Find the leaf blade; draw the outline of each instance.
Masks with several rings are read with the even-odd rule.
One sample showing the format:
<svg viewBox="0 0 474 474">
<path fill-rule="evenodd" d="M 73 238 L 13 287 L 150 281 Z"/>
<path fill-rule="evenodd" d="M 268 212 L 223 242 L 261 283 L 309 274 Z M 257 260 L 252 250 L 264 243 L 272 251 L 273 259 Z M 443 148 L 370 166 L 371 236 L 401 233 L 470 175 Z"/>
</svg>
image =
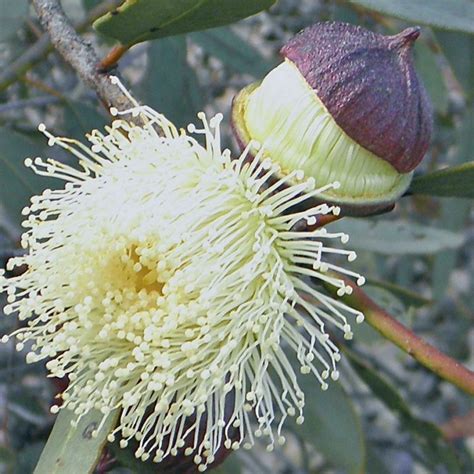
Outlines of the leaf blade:
<svg viewBox="0 0 474 474">
<path fill-rule="evenodd" d="M 412 182 L 409 192 L 415 194 L 426 194 L 434 196 L 466 198 L 474 198 L 474 161 L 469 161 L 472 156 L 472 151 L 474 147 L 474 136 L 472 132 L 474 123 L 474 107 L 470 107 L 465 116 L 461 126 L 457 129 L 456 137 L 458 146 L 455 158 L 455 165 L 426 174 L 415 178 Z"/>
<path fill-rule="evenodd" d="M 418 177 L 414 179 L 410 188 L 410 193 L 417 194 L 425 194 L 433 196 L 467 198 L 474 198 L 474 160 L 460 165 L 449 167 Z"/>
<path fill-rule="evenodd" d="M 196 73 L 189 65 L 187 61 L 187 48 L 186 39 L 184 35 L 168 38 L 163 38 L 150 45 L 149 52 L 147 73 L 141 84 L 143 92 L 143 98 L 146 103 L 163 114 L 178 126 L 184 126 L 196 120 L 196 114 L 205 106 L 204 93 L 199 84 Z M 163 68 L 163 64 L 168 65 Z"/>
<path fill-rule="evenodd" d="M 401 286 L 391 282 L 372 278 L 368 278 L 367 283 L 370 285 L 387 290 L 398 298 L 407 306 L 412 306 L 418 308 L 432 304 L 434 302 L 429 299 L 422 296 L 417 292 L 413 291 Z"/>
<path fill-rule="evenodd" d="M 294 430 L 310 443 L 334 465 L 351 474 L 358 474 L 365 471 L 365 443 L 360 420 L 348 396 L 339 383 L 332 382 L 327 391 L 321 390 L 310 377 L 303 377 L 300 382 L 300 387 L 308 396 L 304 411 L 305 421 L 302 425 L 294 425 Z M 342 451 L 339 446 L 345 446 Z"/>
<path fill-rule="evenodd" d="M 219 59 L 230 68 L 239 73 L 247 73 L 257 77 L 263 76 L 267 73 L 274 67 L 274 63 L 265 58 L 253 47 L 247 42 L 227 27 L 222 27 L 190 34 L 190 39 L 206 50 L 206 52 L 211 54 Z"/>
<path fill-rule="evenodd" d="M 349 246 L 356 249 L 367 250 L 387 255 L 432 254 L 445 249 L 457 248 L 463 244 L 464 240 L 463 236 L 457 233 L 446 230 L 405 221 L 374 220 L 346 218 L 327 226 L 327 230 L 346 233 L 350 236 Z"/>
<path fill-rule="evenodd" d="M 444 442 L 443 436 L 439 428 L 434 424 L 419 418 L 412 413 L 409 406 L 395 388 L 352 351 L 346 348 L 344 352 L 348 357 L 351 365 L 361 379 L 371 390 L 376 397 L 390 410 L 398 415 L 401 423 L 405 429 L 414 435 L 428 460 L 433 461 L 436 466 L 441 464 L 449 468 L 449 472 L 458 473 L 460 472 L 459 464 L 451 447 Z"/>
<path fill-rule="evenodd" d="M 468 0 L 452 0 L 448 3 L 444 0 L 431 0 L 428 2 L 424 0 L 349 0 L 350 3 L 384 14 L 412 22 L 426 25 L 448 30 L 459 31 L 474 34 L 474 4 Z"/>
<path fill-rule="evenodd" d="M 25 158 L 36 156 L 37 150 L 36 144 L 27 137 L 21 134 L 4 127 L 0 127 L 0 200 L 5 207 L 8 216 L 15 221 L 19 220 L 22 208 L 28 205 L 30 196 L 38 193 L 49 185 L 52 181 L 36 175 L 31 169 L 27 169 L 23 164 Z"/>
<path fill-rule="evenodd" d="M 257 13 L 271 6 L 277 0 L 242 0 L 238 2 L 234 0 L 175 0 L 127 0 L 120 7 L 96 20 L 93 25 L 98 32 L 116 39 L 123 44 L 130 45 L 149 40 L 212 28 L 232 23 Z"/>
<path fill-rule="evenodd" d="M 63 408 L 58 415 L 52 431 L 33 474 L 68 474 L 72 472 L 89 473 L 93 471 L 101 453 L 107 437 L 117 420 L 119 411 L 110 412 L 102 426 L 100 426 L 103 416 L 98 410 L 92 410 L 81 419 L 76 427 L 71 426 L 71 421 L 77 417 L 69 410 Z M 100 427 L 97 437 L 92 437 L 92 431 Z"/>
</svg>

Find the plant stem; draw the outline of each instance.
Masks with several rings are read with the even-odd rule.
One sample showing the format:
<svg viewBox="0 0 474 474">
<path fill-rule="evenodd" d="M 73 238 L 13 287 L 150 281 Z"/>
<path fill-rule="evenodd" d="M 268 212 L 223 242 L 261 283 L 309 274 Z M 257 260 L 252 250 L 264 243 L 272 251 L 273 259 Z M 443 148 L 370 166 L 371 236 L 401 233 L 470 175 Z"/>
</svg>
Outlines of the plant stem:
<svg viewBox="0 0 474 474">
<path fill-rule="evenodd" d="M 117 44 L 119 45 L 114 46 L 98 65 L 98 72 L 105 73 L 110 71 L 116 67 L 118 62 L 123 55 L 127 52 L 130 47 L 121 44 Z"/>
<path fill-rule="evenodd" d="M 92 46 L 80 37 L 65 14 L 58 0 L 31 0 L 43 28 L 49 33 L 52 44 L 61 55 L 74 69 L 85 83 L 94 90 L 107 108 L 114 107 L 120 110 L 126 110 L 132 106 L 129 99 L 118 86 L 112 84 L 109 75 L 99 73 L 97 66 L 99 60 Z"/>
<path fill-rule="evenodd" d="M 465 367 L 460 363 L 445 354 L 412 332 L 379 306 L 361 289 L 351 281 L 346 279 L 346 283 L 352 287 L 353 291 L 351 295 L 347 295 L 342 298 L 348 305 L 363 312 L 367 323 L 369 324 L 383 336 L 389 340 L 424 366 L 445 380 L 453 384 L 470 395 L 474 395 L 474 372 Z M 329 291 L 334 292 L 334 288 L 326 287 Z"/>
</svg>

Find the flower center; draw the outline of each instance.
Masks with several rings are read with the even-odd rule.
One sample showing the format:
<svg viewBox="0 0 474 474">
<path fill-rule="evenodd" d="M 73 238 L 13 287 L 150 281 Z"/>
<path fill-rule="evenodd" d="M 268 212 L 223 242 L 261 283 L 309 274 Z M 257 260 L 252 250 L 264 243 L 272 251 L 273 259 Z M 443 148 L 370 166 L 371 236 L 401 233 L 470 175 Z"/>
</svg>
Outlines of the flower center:
<svg viewBox="0 0 474 474">
<path fill-rule="evenodd" d="M 131 280 L 137 292 L 144 290 L 147 292 L 156 292 L 162 295 L 162 293 L 164 282 L 159 281 L 157 266 L 158 262 L 152 258 L 147 258 L 142 251 L 137 245 L 133 244 L 127 250 L 122 261 L 131 269 Z"/>
</svg>

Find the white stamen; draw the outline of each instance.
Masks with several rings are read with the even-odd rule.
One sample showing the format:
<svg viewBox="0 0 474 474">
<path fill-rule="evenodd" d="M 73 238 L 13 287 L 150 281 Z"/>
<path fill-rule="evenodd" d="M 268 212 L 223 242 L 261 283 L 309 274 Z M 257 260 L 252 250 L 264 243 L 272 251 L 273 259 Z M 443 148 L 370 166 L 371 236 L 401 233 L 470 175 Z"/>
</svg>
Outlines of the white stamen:
<svg viewBox="0 0 474 474">
<path fill-rule="evenodd" d="M 24 162 L 39 174 L 65 180 L 64 189 L 44 191 L 24 211 L 22 244 L 29 253 L 10 260 L 8 270 L 25 265 L 26 272 L 10 278 L 0 271 L 0 290 L 7 294 L 6 314 L 13 313 L 29 323 L 14 332 L 21 350 L 27 341 L 33 343 L 27 362 L 49 359 L 47 367 L 52 377 L 69 377 L 71 383 L 62 395 L 63 406 L 73 409 L 78 419 L 95 406 L 106 416 L 112 409 L 121 408 L 120 421 L 108 439 L 119 438 L 123 448 L 135 439 L 137 457 L 158 462 L 186 446 L 185 456 L 191 456 L 201 472 L 208 468 L 221 445 L 231 449 L 252 446 L 255 436 L 265 437 L 268 451 L 285 440 L 280 433 L 286 416 L 296 416 L 296 423 L 303 423 L 304 395 L 299 386 L 297 372 L 314 375 L 324 391 L 329 377 L 335 380 L 340 376 L 335 367 L 341 356 L 325 330 L 326 323 L 342 330 L 346 338 L 353 337 L 348 318 L 361 322 L 364 315 L 309 285 L 309 279 L 335 286 L 342 297 L 350 288 L 335 273 L 353 277 L 362 285 L 364 278 L 327 260 L 330 256 L 352 258 L 353 252 L 323 245 L 322 240 L 345 240 L 345 234 L 331 234 L 322 229 L 306 233 L 291 230 L 299 218 L 311 223 L 336 209 L 325 204 L 292 214 L 291 209 L 335 184 L 318 189 L 297 170 L 292 178 L 302 181 L 291 186 L 291 179 L 270 180 L 276 166 L 267 158 L 261 161 L 262 153 L 250 159 L 249 148 L 238 160 L 230 161 L 228 151 L 221 151 L 220 114 L 208 121 L 203 113 L 199 113 L 204 128 L 188 127 L 188 131 L 204 136 L 206 146 L 176 129 L 166 118 L 145 106 L 139 106 L 115 77 L 110 78 L 134 103 L 132 110 L 112 112 L 119 116 L 140 115 L 145 125 L 138 126 L 123 120 L 115 120 L 105 135 L 95 130 L 89 136 L 90 148 L 75 141 L 53 136 L 42 123 L 38 129 L 52 142 L 76 156 L 79 168 L 52 160 L 28 159 Z M 283 346 L 295 352 L 300 368 L 292 367 Z M 230 413 L 226 405 L 233 396 Z"/>
</svg>

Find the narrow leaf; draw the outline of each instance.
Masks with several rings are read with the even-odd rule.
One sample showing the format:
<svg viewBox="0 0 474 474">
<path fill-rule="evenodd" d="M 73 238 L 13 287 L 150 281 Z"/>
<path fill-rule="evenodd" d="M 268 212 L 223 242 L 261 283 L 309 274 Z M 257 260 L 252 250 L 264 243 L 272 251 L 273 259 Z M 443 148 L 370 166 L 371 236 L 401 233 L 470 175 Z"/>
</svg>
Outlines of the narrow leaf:
<svg viewBox="0 0 474 474">
<path fill-rule="evenodd" d="M 151 44 L 148 53 L 148 70 L 141 85 L 143 92 L 142 96 L 146 103 L 162 113 L 179 126 L 186 126 L 189 122 L 196 122 L 196 114 L 204 107 L 204 93 L 201 89 L 195 72 L 187 63 L 187 44 L 184 36 L 170 38 L 164 38 Z"/>
<path fill-rule="evenodd" d="M 377 287 L 382 288 L 388 291 L 397 297 L 407 306 L 412 306 L 417 308 L 431 304 L 432 304 L 432 301 L 428 299 L 423 297 L 418 293 L 393 283 L 386 281 L 370 278 L 369 278 L 367 282 L 370 285 Z"/>
<path fill-rule="evenodd" d="M 89 104 L 76 101 L 68 101 L 65 102 L 64 113 L 64 125 L 65 131 L 68 136 L 76 137 L 82 140 L 84 135 L 94 129 L 101 129 L 106 125 L 108 121 L 96 108 Z"/>
<path fill-rule="evenodd" d="M 432 283 L 433 293 L 438 301 L 442 299 L 449 285 L 451 273 L 455 267 L 458 260 L 458 252 L 451 250 L 441 252 L 435 257 L 432 268 Z M 452 231 L 462 232 L 465 227 L 473 201 L 467 200 L 460 200 L 453 198 L 447 198 L 442 200 L 441 204 L 440 221 L 445 229 Z M 456 141 L 458 144 L 457 152 L 452 163 L 462 168 L 466 162 L 472 155 L 472 149 L 474 142 L 472 131 L 472 127 L 474 114 L 474 110 L 471 106 L 471 111 L 467 115 L 461 127 L 456 130 Z M 474 167 L 471 167 L 471 172 L 466 172 L 466 175 L 471 175 L 471 183 L 466 183 L 464 175 L 458 176 L 458 180 L 462 180 L 468 186 L 463 186 L 459 181 L 450 193 L 463 189 L 472 189 L 474 181 Z M 445 187 L 445 180 L 438 181 L 438 185 Z M 446 179 L 449 183 L 449 177 Z M 473 165 L 474 163 L 467 163 Z"/>
<path fill-rule="evenodd" d="M 410 188 L 410 192 L 414 194 L 426 194 L 436 196 L 441 196 L 467 198 L 474 198 L 474 161 L 460 165 L 446 168 L 418 177 L 414 179 Z"/>
<path fill-rule="evenodd" d="M 300 387 L 307 395 L 306 404 L 304 410 L 305 422 L 301 425 L 294 424 L 294 430 L 299 434 L 318 451 L 334 466 L 341 469 L 350 474 L 356 474 L 364 472 L 365 458 L 365 442 L 362 431 L 359 417 L 356 412 L 350 399 L 338 383 L 331 382 L 327 391 L 322 391 L 313 378 L 306 376 L 300 382 Z"/>
<path fill-rule="evenodd" d="M 215 468 L 212 468 L 211 472 L 214 474 L 242 474 L 242 468 L 238 458 L 237 458 L 235 454 L 231 454 L 224 462 L 223 464 Z"/>
<path fill-rule="evenodd" d="M 427 194 L 435 196 L 441 196 L 467 198 L 474 198 L 474 161 L 468 161 L 473 159 L 474 137 L 472 132 L 474 123 L 474 109 L 472 106 L 467 113 L 462 124 L 457 131 L 456 135 L 458 146 L 457 153 L 455 157 L 456 165 L 443 169 L 415 178 L 412 183 L 410 188 L 410 192 L 416 194 Z"/>
<path fill-rule="evenodd" d="M 5 207 L 9 217 L 13 219 L 17 222 L 21 220 L 21 209 L 29 204 L 29 199 L 33 194 L 37 194 L 50 185 L 54 181 L 37 176 L 32 170 L 25 167 L 24 162 L 25 158 L 30 157 L 34 158 L 38 153 L 38 148 L 36 144 L 27 137 L 4 127 L 0 127 L 0 200 Z"/>
<path fill-rule="evenodd" d="M 449 100 L 447 87 L 438 63 L 437 55 L 431 50 L 425 42 L 421 41 L 417 41 L 415 45 L 415 62 L 417 71 L 420 75 L 429 95 L 435 111 L 442 115 L 446 114 L 448 107 Z"/>
<path fill-rule="evenodd" d="M 247 73 L 255 77 L 262 77 L 274 66 L 273 62 L 266 59 L 249 43 L 236 34 L 228 27 L 223 27 L 206 31 L 191 33 L 190 39 L 202 47 L 205 51 L 221 60 L 226 66 L 239 73 Z"/>
<path fill-rule="evenodd" d="M 119 40 L 122 44 L 129 45 L 148 40 L 212 28 L 232 23 L 257 13 L 271 6 L 276 0 L 205 0 L 126 0 L 122 5 L 97 20 L 93 25 L 96 30 L 103 34 Z"/>
<path fill-rule="evenodd" d="M 443 55 L 452 69 L 456 79 L 459 81 L 467 96 L 471 97 L 474 90 L 474 82 L 472 79 L 474 76 L 474 61 L 471 60 L 474 56 L 474 37 L 457 32 L 437 31 L 436 37 L 442 50 Z"/>
<path fill-rule="evenodd" d="M 345 218 L 328 226 L 328 230 L 342 232 L 349 234 L 350 240 L 348 245 L 354 248 L 391 255 L 426 254 L 436 253 L 442 250 L 459 247 L 464 242 L 463 235 L 445 230 L 404 221 L 370 220 Z"/>
<path fill-rule="evenodd" d="M 402 0 L 348 0 L 349 2 L 377 12 L 412 22 L 431 26 L 443 29 L 474 33 L 474 3 L 469 0 Z"/>
<path fill-rule="evenodd" d="M 433 467 L 443 465 L 447 467 L 450 473 L 458 473 L 460 470 L 458 462 L 452 449 L 444 442 L 442 434 L 437 426 L 414 416 L 409 407 L 395 388 L 374 370 L 364 362 L 357 357 L 352 351 L 345 349 L 344 352 L 348 356 L 352 366 L 360 377 L 367 385 L 378 399 L 389 409 L 398 415 L 400 421 L 404 428 L 413 434 L 419 445 L 422 449 L 427 461 L 432 463 Z"/>
<path fill-rule="evenodd" d="M 93 410 L 81 419 L 75 428 L 70 423 L 77 417 L 69 410 L 63 408 L 58 415 L 52 431 L 33 474 L 62 474 L 79 473 L 84 474 L 93 472 L 105 444 L 107 436 L 116 423 L 119 412 L 115 411 L 109 414 L 105 421 L 101 424 L 103 416 L 99 411 Z M 98 430 L 97 436 L 93 436 L 94 430 Z"/>
</svg>

